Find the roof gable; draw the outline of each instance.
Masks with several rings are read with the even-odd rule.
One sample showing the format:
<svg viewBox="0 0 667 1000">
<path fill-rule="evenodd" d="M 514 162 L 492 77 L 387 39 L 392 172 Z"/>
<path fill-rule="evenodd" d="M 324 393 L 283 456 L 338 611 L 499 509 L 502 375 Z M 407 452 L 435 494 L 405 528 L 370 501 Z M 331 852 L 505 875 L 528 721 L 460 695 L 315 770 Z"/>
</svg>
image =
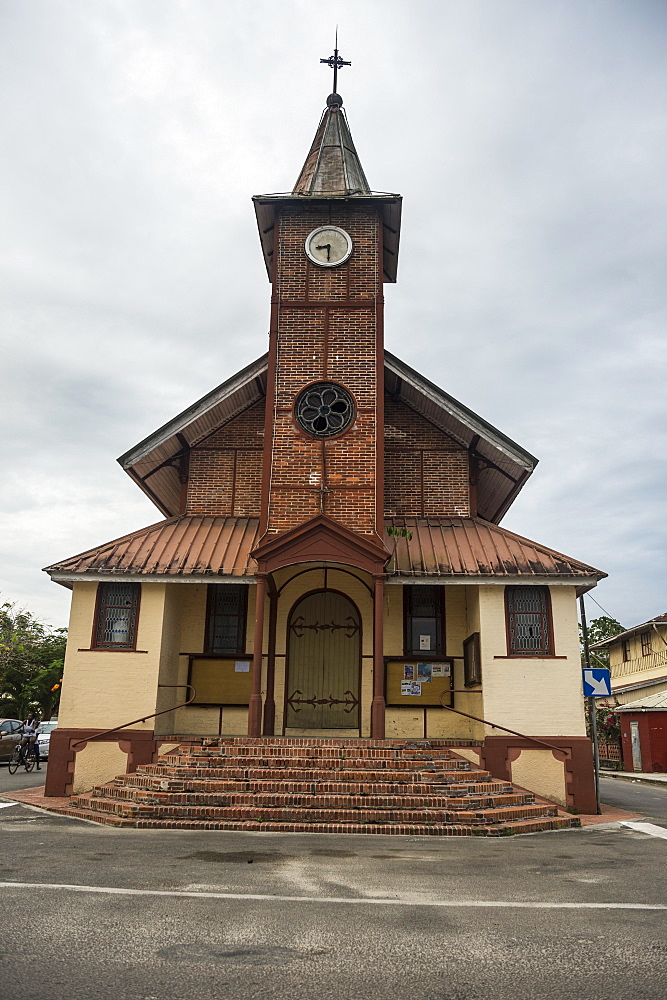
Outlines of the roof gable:
<svg viewBox="0 0 667 1000">
<path fill-rule="evenodd" d="M 537 459 L 493 426 L 392 354 L 385 352 L 385 385 L 388 392 L 422 415 L 476 457 L 480 469 L 477 488 L 478 515 L 487 520 L 498 524 L 537 464 Z M 265 355 L 207 394 L 119 458 L 119 463 L 167 517 L 178 514 L 180 497 L 179 460 L 187 451 L 265 396 L 266 388 L 267 356 Z"/>
</svg>

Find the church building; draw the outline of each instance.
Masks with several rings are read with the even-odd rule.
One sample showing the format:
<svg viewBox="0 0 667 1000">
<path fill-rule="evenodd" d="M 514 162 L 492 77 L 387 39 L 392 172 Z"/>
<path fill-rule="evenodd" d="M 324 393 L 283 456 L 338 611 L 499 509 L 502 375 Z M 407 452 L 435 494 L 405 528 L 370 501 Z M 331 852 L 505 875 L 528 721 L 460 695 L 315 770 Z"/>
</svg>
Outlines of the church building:
<svg viewBox="0 0 667 1000">
<path fill-rule="evenodd" d="M 158 508 L 161 520 L 46 568 L 53 581 L 72 589 L 71 617 L 58 730 L 53 733 L 46 794 L 72 795 L 156 760 L 187 739 L 229 737 L 372 741 L 445 742 L 464 758 L 576 812 L 595 812 L 591 746 L 585 730 L 576 601 L 606 574 L 500 526 L 503 517 L 536 467 L 535 457 L 383 347 L 383 283 L 397 281 L 402 196 L 371 191 L 352 139 L 340 95 L 329 96 L 309 153 L 291 193 L 253 197 L 260 242 L 270 286 L 270 350 L 125 453 L 119 463 Z"/>
</svg>

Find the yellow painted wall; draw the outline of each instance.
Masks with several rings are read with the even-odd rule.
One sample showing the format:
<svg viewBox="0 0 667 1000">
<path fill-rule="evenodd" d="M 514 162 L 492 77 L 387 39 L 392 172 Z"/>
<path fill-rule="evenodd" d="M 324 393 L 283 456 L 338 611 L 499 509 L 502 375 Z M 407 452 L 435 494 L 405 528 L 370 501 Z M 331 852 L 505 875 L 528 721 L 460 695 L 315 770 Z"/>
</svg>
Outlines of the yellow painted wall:
<svg viewBox="0 0 667 1000">
<path fill-rule="evenodd" d="M 202 653 L 204 648 L 207 595 L 207 584 L 174 584 L 181 590 L 180 607 L 180 633 L 179 648 L 178 683 L 185 684 L 188 680 L 188 654 Z M 163 731 L 183 735 L 210 735 L 218 732 L 219 711 L 195 706 L 177 710 L 173 715 L 172 728 Z M 186 700 L 189 694 L 186 688 L 181 688 L 175 693 Z"/>
<path fill-rule="evenodd" d="M 174 713 L 173 729 L 168 731 L 181 735 L 245 735 L 247 731 L 247 708 L 240 706 L 217 706 L 200 706 L 194 705 L 180 709 Z M 178 673 L 178 683 L 187 683 L 189 655 L 204 652 L 207 597 L 207 584 L 176 585 L 181 592 L 180 605 L 180 653 Z M 256 584 L 248 587 L 245 653 L 251 656 L 253 651 L 256 592 Z M 268 600 L 265 612 L 265 644 L 268 632 Z M 265 694 L 265 667 L 264 663 L 262 689 Z M 177 692 L 187 697 L 186 688 Z"/>
<path fill-rule="evenodd" d="M 143 584 L 137 634 L 137 649 L 147 652 L 115 651 L 90 651 L 97 585 L 93 582 L 81 582 L 73 585 L 70 625 L 63 678 L 63 687 L 59 713 L 59 725 L 63 728 L 108 728 L 128 722 L 144 714 L 152 714 L 155 710 L 164 614 L 166 584 L 161 583 Z M 153 729 L 153 720 L 138 722 L 133 728 Z"/>
<path fill-rule="evenodd" d="M 165 602 L 159 658 L 159 675 L 158 680 L 160 685 L 175 684 L 181 683 L 179 676 L 179 664 L 181 609 L 185 588 L 176 584 L 168 584 L 165 589 Z M 179 687 L 158 687 L 156 694 L 156 710 L 161 711 L 171 708 L 185 700 L 187 696 L 187 689 Z M 171 711 L 153 720 L 156 734 L 166 735 L 174 732 L 175 718 L 176 713 Z"/>
<path fill-rule="evenodd" d="M 458 755 L 470 761 L 476 766 L 480 766 L 480 761 L 481 751 L 472 747 L 457 747 L 454 752 Z"/>
<path fill-rule="evenodd" d="M 539 795 L 550 799 L 562 805 L 566 805 L 565 776 L 565 760 L 557 760 L 550 750 L 536 748 L 534 749 L 523 749 L 517 760 L 511 763 L 511 780 L 519 786 L 527 789 Z"/>
<path fill-rule="evenodd" d="M 551 588 L 555 654 L 565 658 L 525 657 L 507 658 L 504 587 L 496 585 L 479 587 L 479 610 L 483 679 L 483 717 L 491 722 L 497 722 L 526 735 L 537 736 L 585 736 L 584 708 L 578 635 L 576 595 L 573 586 L 556 586 Z M 489 728 L 488 735 L 495 735 Z"/>
<path fill-rule="evenodd" d="M 386 708 L 385 723 L 385 735 L 386 739 L 399 738 L 407 738 L 424 739 L 424 710 L 420 708 L 412 708 L 408 706 L 390 706 Z"/>
<path fill-rule="evenodd" d="M 456 586 L 445 587 L 445 650 L 447 655 L 453 657 L 454 679 L 453 687 L 461 692 L 464 688 L 463 641 L 473 632 L 479 630 L 477 587 Z M 424 734 L 424 712 L 426 716 L 426 738 L 483 739 L 483 726 L 440 707 L 422 708 L 416 706 L 411 711 L 419 714 L 422 739 Z M 402 656 L 404 647 L 403 586 L 389 584 L 385 589 L 385 656 Z M 469 714 L 481 716 L 482 698 L 471 689 L 470 693 L 454 694 L 454 707 Z M 400 735 L 396 729 L 401 723 L 401 714 L 392 716 L 392 738 Z M 416 723 L 412 721 L 407 726 L 406 737 L 414 738 L 416 734 Z"/>
<path fill-rule="evenodd" d="M 76 754 L 73 787 L 73 794 L 78 794 L 89 790 L 95 786 L 110 781 L 116 776 L 126 773 L 127 763 L 127 754 L 114 742 L 91 742 Z"/>
</svg>

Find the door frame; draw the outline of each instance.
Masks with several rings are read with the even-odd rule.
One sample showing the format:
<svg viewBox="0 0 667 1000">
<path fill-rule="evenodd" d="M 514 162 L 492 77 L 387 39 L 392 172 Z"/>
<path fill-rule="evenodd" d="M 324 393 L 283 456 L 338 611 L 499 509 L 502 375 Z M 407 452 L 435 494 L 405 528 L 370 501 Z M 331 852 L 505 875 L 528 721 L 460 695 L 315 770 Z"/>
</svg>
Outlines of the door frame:
<svg viewBox="0 0 667 1000">
<path fill-rule="evenodd" d="M 633 720 L 629 722 L 630 736 L 630 746 L 633 771 L 641 773 L 643 765 L 642 756 L 641 735 L 640 724 L 638 720 Z M 639 764 L 637 768 L 637 760 Z"/>
<path fill-rule="evenodd" d="M 343 597 L 350 603 L 357 613 L 359 622 L 359 636 L 357 678 L 357 688 L 356 695 L 358 703 L 358 723 L 356 727 L 351 727 L 350 731 L 361 733 L 362 727 L 362 703 L 361 699 L 362 687 L 363 649 L 363 618 L 356 602 L 346 593 L 338 589 L 325 586 L 314 588 L 305 592 L 295 599 L 287 616 L 286 635 L 286 642 L 285 677 L 283 698 L 282 729 L 284 734 L 286 730 L 287 702 L 289 695 L 289 689 L 291 650 L 291 624 L 295 609 L 303 601 L 314 594 L 327 593 L 333 593 Z M 326 729 L 319 729 L 315 731 L 322 733 L 322 738 L 326 738 Z"/>
</svg>

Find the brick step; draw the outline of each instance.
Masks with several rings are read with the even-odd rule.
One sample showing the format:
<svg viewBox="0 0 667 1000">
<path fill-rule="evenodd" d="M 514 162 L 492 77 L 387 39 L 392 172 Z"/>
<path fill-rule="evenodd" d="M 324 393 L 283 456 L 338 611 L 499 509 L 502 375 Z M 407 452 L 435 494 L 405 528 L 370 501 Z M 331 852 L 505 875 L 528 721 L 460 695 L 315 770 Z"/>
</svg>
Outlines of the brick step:
<svg viewBox="0 0 667 1000">
<path fill-rule="evenodd" d="M 449 758 L 437 758 L 432 755 L 416 756 L 409 758 L 391 757 L 367 758 L 351 756 L 325 755 L 298 755 L 294 757 L 257 755 L 241 755 L 235 754 L 226 756 L 214 755 L 167 755 L 158 763 L 165 768 L 186 768 L 197 770 L 201 768 L 258 767 L 270 768 L 278 771 L 284 768 L 305 767 L 316 767 L 323 770 L 357 769 L 388 770 L 400 770 L 411 771 L 417 768 L 433 770 L 468 771 L 472 768 L 471 762 Z"/>
<path fill-rule="evenodd" d="M 200 767 L 169 767 L 162 764 L 142 765 L 139 770 L 143 773 L 158 776 L 163 775 L 175 778 L 208 780 L 225 779 L 267 779 L 268 775 L 273 775 L 274 780 L 333 780 L 332 775 L 339 781 L 358 781 L 360 777 L 359 771 L 363 769 L 363 776 L 366 781 L 425 781 L 441 783 L 459 783 L 463 780 L 473 782 L 493 781 L 488 771 L 472 770 L 465 772 L 461 770 L 441 770 L 419 767 L 412 771 L 398 769 L 386 770 L 342 768 L 338 770 L 331 768 L 304 769 L 303 767 L 286 767 L 282 768 L 260 767 L 254 762 L 253 766 L 208 768 Z"/>
<path fill-rule="evenodd" d="M 305 745 L 301 747 L 289 748 L 278 746 L 256 746 L 234 745 L 226 747 L 212 747 L 194 748 L 190 751 L 183 752 L 176 750 L 164 756 L 168 758 L 185 758 L 192 760 L 211 758 L 219 758 L 226 760 L 243 757 L 279 758 L 293 760 L 304 758 L 334 758 L 362 760 L 447 760 L 465 765 L 470 762 L 454 753 L 451 749 L 440 749 L 416 750 L 412 748 L 358 748 Z"/>
<path fill-rule="evenodd" d="M 114 782 L 73 799 L 59 812 L 120 827 L 292 832 L 381 833 L 422 835 L 502 835 L 577 826 L 571 818 L 558 813 L 556 805 L 535 803 L 533 794 L 496 778 L 438 741 L 364 741 L 289 739 L 268 740 L 239 737 L 206 740 L 183 745 L 154 763 L 140 766 L 134 774 L 119 776 Z"/>
<path fill-rule="evenodd" d="M 456 747 L 480 747 L 484 742 L 479 740 L 451 739 L 377 739 L 336 737 L 259 737 L 239 736 L 183 737 L 176 735 L 172 737 L 162 737 L 165 742 L 186 744 L 194 750 L 201 747 L 208 748 L 223 746 L 258 746 L 264 748 L 278 746 L 286 753 L 304 746 L 373 749 L 410 749 L 427 752 L 433 749 L 456 749 Z"/>
<path fill-rule="evenodd" d="M 543 805 L 525 805 L 502 809 L 458 810 L 429 809 L 421 807 L 416 809 L 403 808 L 399 805 L 373 809 L 363 804 L 357 809 L 349 803 L 343 808 L 319 807 L 259 807 L 255 805 L 237 806 L 194 806 L 189 804 L 169 805 L 154 805 L 109 798 L 96 798 L 85 803 L 85 807 L 130 818 L 167 818 L 210 820 L 224 819 L 287 823 L 327 823 L 346 822 L 369 823 L 419 823 L 426 824 L 439 823 L 481 825 L 557 814 L 556 808 Z M 85 802 L 75 797 L 73 807 L 83 807 Z"/>
<path fill-rule="evenodd" d="M 330 774 L 326 778 L 301 781 L 290 781 L 268 778 L 249 780 L 245 779 L 215 780 L 176 777 L 172 778 L 165 774 L 157 775 L 143 773 L 143 769 L 131 774 L 125 774 L 114 779 L 119 788 L 134 788 L 157 792 L 191 792 L 195 793 L 252 792 L 259 794 L 276 793 L 296 794 L 300 793 L 354 795 L 433 795 L 435 790 L 445 792 L 451 798 L 471 795 L 493 795 L 513 791 L 510 782 L 494 779 L 478 782 L 455 783 L 406 781 L 405 777 L 397 782 L 330 781 Z"/>
<path fill-rule="evenodd" d="M 144 806 L 158 806 L 185 805 L 211 807 L 242 806 L 254 808 L 281 807 L 394 809 L 440 809 L 475 810 L 529 805 L 534 803 L 534 796 L 530 793 L 515 793 L 479 796 L 444 797 L 430 794 L 424 795 L 412 795 L 401 793 L 395 795 L 377 794 L 327 794 L 318 789 L 300 794 L 288 793 L 283 791 L 264 793 L 251 793 L 238 790 L 230 793 L 179 791 L 158 791 L 131 787 L 104 787 L 93 789 L 90 795 L 92 800 L 105 798 L 135 803 Z"/>
<path fill-rule="evenodd" d="M 111 814 L 103 815 L 86 808 L 63 807 L 57 811 L 75 818 L 95 821 L 109 826 L 143 829 L 217 830 L 222 831 L 253 832 L 398 835 L 419 836 L 504 836 L 523 833 L 533 833 L 577 827 L 581 824 L 577 818 L 557 816 L 501 823 L 494 826 L 482 826 L 405 824 L 320 823 L 273 823 L 253 821 L 201 821 L 189 819 L 125 819 Z"/>
</svg>

